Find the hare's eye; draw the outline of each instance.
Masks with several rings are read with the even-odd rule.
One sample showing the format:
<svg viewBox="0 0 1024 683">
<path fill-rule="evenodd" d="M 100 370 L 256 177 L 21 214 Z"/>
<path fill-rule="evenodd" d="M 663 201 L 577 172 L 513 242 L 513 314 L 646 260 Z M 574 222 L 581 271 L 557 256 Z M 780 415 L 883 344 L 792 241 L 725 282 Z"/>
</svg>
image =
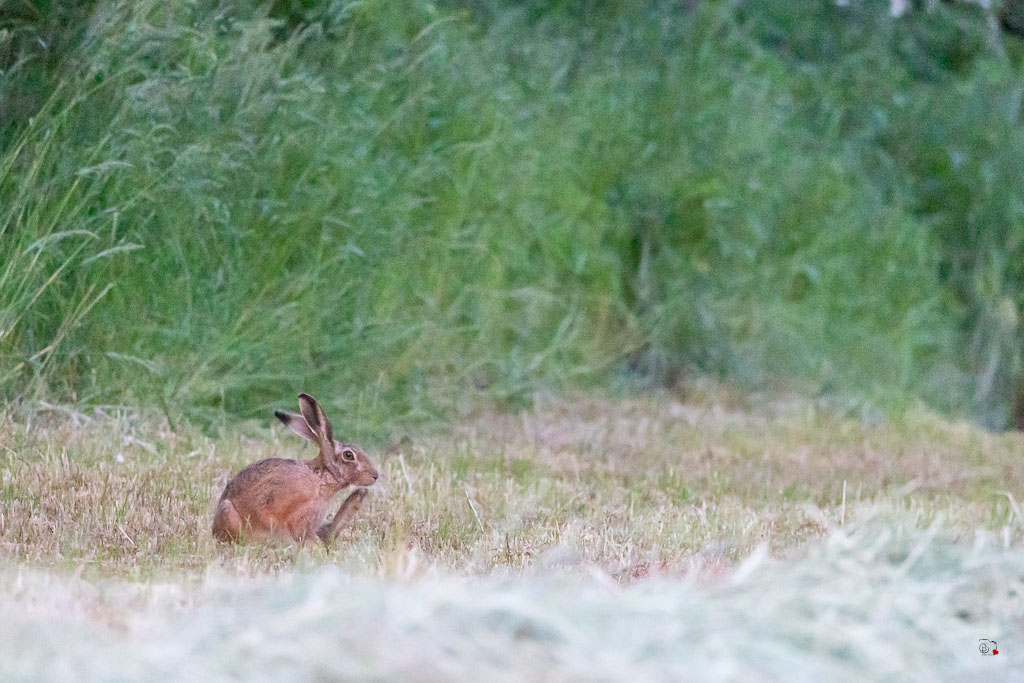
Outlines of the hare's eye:
<svg viewBox="0 0 1024 683">
<path fill-rule="evenodd" d="M 350 449 L 345 449 L 342 453 L 343 459 L 347 461 L 354 461 L 355 457 L 354 451 Z"/>
</svg>

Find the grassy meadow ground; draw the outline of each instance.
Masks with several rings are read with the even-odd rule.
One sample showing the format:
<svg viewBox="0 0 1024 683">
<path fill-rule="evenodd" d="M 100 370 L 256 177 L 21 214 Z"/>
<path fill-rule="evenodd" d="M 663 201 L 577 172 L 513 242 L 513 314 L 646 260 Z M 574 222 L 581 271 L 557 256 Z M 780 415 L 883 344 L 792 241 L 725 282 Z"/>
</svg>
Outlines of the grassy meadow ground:
<svg viewBox="0 0 1024 683">
<path fill-rule="evenodd" d="M 685 391 L 636 398 L 536 397 L 532 407 L 517 414 L 482 413 L 443 430 L 406 437 L 372 450 L 383 473 L 358 520 L 333 551 L 275 545 L 217 546 L 208 534 L 213 505 L 228 476 L 251 461 L 274 455 L 310 457 L 311 449 L 269 420 L 232 427 L 212 438 L 191 427 L 114 411 L 84 413 L 54 407 L 8 408 L 0 433 L 0 614 L 0 641 L 25 654 L 0 664 L 4 677 L 104 678 L 279 675 L 334 678 L 387 676 L 431 680 L 491 672 L 498 676 L 748 680 L 899 678 L 917 680 L 1007 672 L 1024 637 L 1024 527 L 1014 491 L 1024 490 L 1024 437 L 944 422 L 924 411 L 896 422 L 874 422 L 797 399 L 782 401 L 738 394 L 718 385 L 694 381 Z M 990 663 L 974 650 L 979 638 L 1003 639 L 1006 657 Z"/>
</svg>

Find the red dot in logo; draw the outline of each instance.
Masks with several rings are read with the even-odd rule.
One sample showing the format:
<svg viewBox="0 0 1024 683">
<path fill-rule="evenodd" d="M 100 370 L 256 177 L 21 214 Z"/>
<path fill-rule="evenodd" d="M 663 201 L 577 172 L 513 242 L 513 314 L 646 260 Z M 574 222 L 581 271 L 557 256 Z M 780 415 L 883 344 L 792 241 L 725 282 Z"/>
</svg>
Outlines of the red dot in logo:
<svg viewBox="0 0 1024 683">
<path fill-rule="evenodd" d="M 993 650 L 992 653 L 994 655 L 998 655 L 999 651 L 997 650 Z"/>
</svg>

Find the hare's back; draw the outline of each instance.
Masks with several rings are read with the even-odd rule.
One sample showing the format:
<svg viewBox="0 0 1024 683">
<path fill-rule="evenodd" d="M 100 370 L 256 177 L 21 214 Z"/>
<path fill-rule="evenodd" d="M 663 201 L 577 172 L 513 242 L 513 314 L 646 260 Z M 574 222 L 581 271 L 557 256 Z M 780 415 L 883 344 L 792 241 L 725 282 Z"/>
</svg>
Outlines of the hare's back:
<svg viewBox="0 0 1024 683">
<path fill-rule="evenodd" d="M 315 473 L 305 464 L 294 460 L 279 458 L 271 458 L 246 466 L 226 487 L 221 498 L 236 501 L 243 499 L 260 499 L 267 502 L 275 499 L 290 498 L 309 499 L 319 494 L 320 482 Z"/>
</svg>

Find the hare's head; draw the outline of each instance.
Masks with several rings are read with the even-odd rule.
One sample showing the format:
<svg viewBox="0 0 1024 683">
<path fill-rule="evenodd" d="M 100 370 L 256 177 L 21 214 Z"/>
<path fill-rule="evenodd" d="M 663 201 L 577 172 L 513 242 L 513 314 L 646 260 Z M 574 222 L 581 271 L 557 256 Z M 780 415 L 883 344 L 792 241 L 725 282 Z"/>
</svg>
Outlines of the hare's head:
<svg viewBox="0 0 1024 683">
<path fill-rule="evenodd" d="M 364 451 L 356 445 L 338 442 L 333 439 L 333 428 L 319 403 L 309 395 L 303 393 L 299 395 L 300 414 L 275 411 L 275 415 L 296 434 L 317 444 L 320 452 L 316 460 L 325 469 L 342 485 L 370 486 L 378 479 L 378 472 Z"/>
</svg>

